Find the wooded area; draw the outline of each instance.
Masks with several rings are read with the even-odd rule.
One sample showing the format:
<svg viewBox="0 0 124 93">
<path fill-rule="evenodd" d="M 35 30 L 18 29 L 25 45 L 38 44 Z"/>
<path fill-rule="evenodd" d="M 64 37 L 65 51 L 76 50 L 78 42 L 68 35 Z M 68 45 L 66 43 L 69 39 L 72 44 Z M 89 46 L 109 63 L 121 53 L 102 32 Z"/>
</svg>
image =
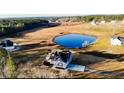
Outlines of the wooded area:
<svg viewBox="0 0 124 93">
<path fill-rule="evenodd" d="M 48 20 L 54 21 L 54 22 L 59 20 L 60 21 L 64 21 L 69 22 L 67 21 L 80 22 L 89 22 L 93 20 L 94 19 L 97 21 L 104 21 L 102 20 L 107 21 L 108 21 L 108 22 L 112 20 L 123 20 L 124 19 L 124 15 L 88 15 L 86 16 L 74 16 L 68 17 L 70 16 L 66 17 L 57 17 L 51 18 Z"/>
<path fill-rule="evenodd" d="M 37 19 L 1 19 L 0 22 L 0 36 L 2 36 L 15 33 L 26 30 L 28 30 L 38 27 L 47 27 L 49 22 L 47 20 Z"/>
</svg>

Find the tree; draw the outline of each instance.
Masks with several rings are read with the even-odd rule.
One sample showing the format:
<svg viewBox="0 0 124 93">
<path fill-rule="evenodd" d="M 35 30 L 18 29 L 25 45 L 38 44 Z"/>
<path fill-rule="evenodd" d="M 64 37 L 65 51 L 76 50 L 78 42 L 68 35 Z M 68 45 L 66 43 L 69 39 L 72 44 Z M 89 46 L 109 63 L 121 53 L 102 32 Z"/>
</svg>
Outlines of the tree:
<svg viewBox="0 0 124 93">
<path fill-rule="evenodd" d="M 11 56 L 10 55 L 10 54 L 6 49 L 2 48 L 0 48 L 0 78 L 12 78 L 16 77 L 16 73 L 17 75 L 16 70 L 17 68 L 15 63 Z"/>
<path fill-rule="evenodd" d="M 16 70 L 17 68 L 15 63 L 11 56 L 9 54 L 5 68 L 6 72 L 7 79 L 8 78 L 12 78 L 16 77 L 17 73 Z"/>
</svg>

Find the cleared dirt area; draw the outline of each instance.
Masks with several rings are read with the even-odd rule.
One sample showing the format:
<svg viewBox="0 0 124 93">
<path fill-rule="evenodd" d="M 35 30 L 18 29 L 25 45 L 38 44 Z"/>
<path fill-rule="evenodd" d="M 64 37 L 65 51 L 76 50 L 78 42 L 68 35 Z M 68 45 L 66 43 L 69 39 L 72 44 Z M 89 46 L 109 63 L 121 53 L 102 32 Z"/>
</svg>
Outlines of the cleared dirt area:
<svg viewBox="0 0 124 93">
<path fill-rule="evenodd" d="M 61 74 L 61 70 L 57 70 L 53 70 L 49 67 L 41 65 L 46 55 L 49 51 L 49 49 L 59 48 L 62 46 L 57 45 L 52 42 L 52 39 L 56 36 L 62 35 L 63 34 L 74 33 L 90 35 L 95 36 L 97 37 L 97 41 L 93 44 L 86 48 L 78 49 L 70 49 L 72 50 L 74 54 L 73 63 L 84 65 L 92 69 L 94 69 L 100 71 L 111 72 L 111 75 L 114 77 L 118 76 L 118 78 L 122 78 L 124 70 L 124 47 L 122 46 L 112 46 L 110 43 L 110 39 L 113 33 L 112 29 L 112 25 L 108 23 L 101 25 L 92 26 L 91 24 L 85 23 L 78 23 L 74 24 L 70 23 L 66 23 L 56 27 L 36 29 L 30 32 L 31 31 L 24 32 L 19 34 L 17 37 L 11 38 L 13 41 L 21 45 L 22 45 L 22 47 L 21 51 L 17 51 L 12 53 L 12 55 L 15 59 L 18 64 L 19 68 L 19 73 L 18 77 L 21 78 L 69 78 L 73 78 L 73 74 L 78 73 L 79 75 L 79 72 L 71 73 L 73 72 L 64 71 L 63 73 L 65 74 Z M 124 24 L 117 23 L 115 29 L 115 34 L 123 36 L 124 34 Z M 82 73 L 79 76 L 83 78 L 88 78 L 89 74 L 90 75 L 92 76 L 90 78 L 111 78 L 113 77 L 95 75 L 95 77 L 91 74 Z M 48 74 L 43 74 L 43 72 L 47 72 L 48 70 Z M 54 71 L 55 71 L 55 74 L 51 75 L 50 73 L 54 73 Z M 45 70 L 42 69 L 46 68 L 45 69 Z M 82 76 L 85 75 L 86 74 L 86 76 Z"/>
</svg>

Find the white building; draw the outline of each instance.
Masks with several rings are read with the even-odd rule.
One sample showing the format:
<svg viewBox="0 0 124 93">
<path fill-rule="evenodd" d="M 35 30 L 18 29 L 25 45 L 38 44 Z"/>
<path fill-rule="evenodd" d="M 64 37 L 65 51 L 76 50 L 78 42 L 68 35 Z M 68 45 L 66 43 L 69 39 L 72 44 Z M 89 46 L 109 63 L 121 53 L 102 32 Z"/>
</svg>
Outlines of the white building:
<svg viewBox="0 0 124 93">
<path fill-rule="evenodd" d="M 0 42 L 0 47 L 5 49 L 11 52 L 12 51 L 18 50 L 20 47 L 20 46 L 13 42 L 9 40 L 5 40 Z"/>
<path fill-rule="evenodd" d="M 111 24 L 115 24 L 116 22 L 116 20 L 112 20 L 111 23 Z"/>
<path fill-rule="evenodd" d="M 123 18 L 122 23 L 124 23 L 124 19 Z"/>
<path fill-rule="evenodd" d="M 104 20 L 99 23 L 101 24 L 105 24 L 106 22 Z"/>
<path fill-rule="evenodd" d="M 120 46 L 124 45 L 124 37 L 113 37 L 109 40 L 111 41 L 111 45 L 118 46 Z"/>
<path fill-rule="evenodd" d="M 96 21 L 94 20 L 90 22 L 92 23 L 91 24 L 94 26 L 96 26 Z"/>
</svg>

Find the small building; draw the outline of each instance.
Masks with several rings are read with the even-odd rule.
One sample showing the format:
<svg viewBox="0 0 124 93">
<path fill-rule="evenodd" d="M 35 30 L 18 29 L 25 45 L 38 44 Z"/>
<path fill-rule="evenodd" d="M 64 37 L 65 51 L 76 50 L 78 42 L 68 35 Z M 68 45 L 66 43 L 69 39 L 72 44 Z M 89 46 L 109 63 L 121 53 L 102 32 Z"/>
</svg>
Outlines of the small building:
<svg viewBox="0 0 124 93">
<path fill-rule="evenodd" d="M 111 45 L 117 46 L 121 46 L 124 45 L 124 37 L 123 37 L 115 36 L 117 37 L 113 37 L 109 40 L 111 41 Z"/>
<path fill-rule="evenodd" d="M 96 26 L 96 20 L 92 20 L 91 23 L 93 26 Z"/>
<path fill-rule="evenodd" d="M 106 23 L 103 19 L 100 23 L 101 24 L 105 24 Z"/>
<path fill-rule="evenodd" d="M 110 20 L 112 21 L 109 23 L 114 24 L 116 23 L 116 20 Z"/>
<path fill-rule="evenodd" d="M 15 43 L 9 40 L 4 40 L 0 42 L 0 47 L 5 49 L 9 51 L 19 50 L 17 49 L 19 49 L 19 45 L 18 45 Z"/>
<path fill-rule="evenodd" d="M 124 19 L 123 18 L 122 23 L 124 23 Z"/>
</svg>

